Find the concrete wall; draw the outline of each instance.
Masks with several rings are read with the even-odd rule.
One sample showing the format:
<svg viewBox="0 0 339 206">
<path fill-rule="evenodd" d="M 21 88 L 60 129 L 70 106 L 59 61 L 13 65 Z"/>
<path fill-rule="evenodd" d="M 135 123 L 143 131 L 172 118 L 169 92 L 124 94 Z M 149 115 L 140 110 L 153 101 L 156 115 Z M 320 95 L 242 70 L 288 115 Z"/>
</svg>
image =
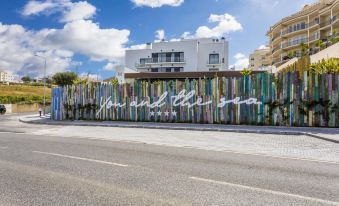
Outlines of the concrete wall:
<svg viewBox="0 0 339 206">
<path fill-rule="evenodd" d="M 310 55 L 311 63 L 316 63 L 322 60 L 322 59 L 335 58 L 339 58 L 339 42 L 335 44 L 315 54 L 311 56 Z"/>
<path fill-rule="evenodd" d="M 42 109 L 44 107 L 40 104 L 36 103 L 32 104 L 5 104 L 6 109 L 6 113 L 10 114 L 11 113 L 16 113 L 33 112 L 37 112 L 38 114 L 38 110 L 41 106 Z M 46 113 L 49 113 L 50 111 L 50 106 L 47 106 L 46 109 Z"/>
</svg>

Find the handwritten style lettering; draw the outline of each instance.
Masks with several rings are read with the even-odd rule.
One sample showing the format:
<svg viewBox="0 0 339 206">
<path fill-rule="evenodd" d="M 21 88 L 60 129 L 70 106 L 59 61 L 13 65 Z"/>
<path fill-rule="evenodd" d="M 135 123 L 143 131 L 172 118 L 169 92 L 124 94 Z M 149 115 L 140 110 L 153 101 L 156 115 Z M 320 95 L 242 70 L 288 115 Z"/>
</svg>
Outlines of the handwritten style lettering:
<svg viewBox="0 0 339 206">
<path fill-rule="evenodd" d="M 173 108 L 178 106 L 191 108 L 195 106 L 206 106 L 212 104 L 212 100 L 204 102 L 202 98 L 198 96 L 195 102 L 190 101 L 196 94 L 196 90 L 192 90 L 188 92 L 185 89 L 181 91 L 176 95 L 171 97 Z M 133 101 L 129 104 L 129 107 L 133 107 L 137 108 L 146 106 L 151 109 L 163 107 L 166 103 L 164 100 L 168 97 L 168 92 L 166 91 L 159 97 L 157 101 L 150 103 L 149 101 L 143 100 L 141 102 Z M 238 105 L 242 104 L 251 105 L 260 105 L 263 104 L 256 99 L 258 98 L 251 98 L 244 100 L 240 101 L 240 97 L 237 97 L 231 100 L 226 100 L 226 98 L 222 97 L 217 105 L 217 107 L 221 108 L 230 103 Z M 102 96 L 100 102 L 100 107 L 96 115 L 99 117 L 101 113 L 104 108 L 109 109 L 113 107 L 117 107 L 121 108 L 127 106 L 126 103 L 122 103 L 112 102 L 112 97 L 108 97 L 104 102 Z"/>
</svg>

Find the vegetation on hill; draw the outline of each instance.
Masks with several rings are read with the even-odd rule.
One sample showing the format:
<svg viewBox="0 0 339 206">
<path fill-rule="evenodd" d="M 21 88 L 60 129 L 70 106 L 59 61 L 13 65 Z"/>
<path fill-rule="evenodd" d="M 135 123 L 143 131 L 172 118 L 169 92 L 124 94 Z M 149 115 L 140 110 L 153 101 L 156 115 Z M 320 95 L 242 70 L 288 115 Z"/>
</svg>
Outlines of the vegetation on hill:
<svg viewBox="0 0 339 206">
<path fill-rule="evenodd" d="M 39 86 L 33 86 L 21 84 L 22 85 L 0 85 L 0 103 L 5 104 L 13 104 L 18 103 L 22 104 L 29 103 L 42 103 L 43 101 L 44 88 Z M 51 100 L 51 88 L 46 87 L 46 101 L 48 104 Z"/>
</svg>

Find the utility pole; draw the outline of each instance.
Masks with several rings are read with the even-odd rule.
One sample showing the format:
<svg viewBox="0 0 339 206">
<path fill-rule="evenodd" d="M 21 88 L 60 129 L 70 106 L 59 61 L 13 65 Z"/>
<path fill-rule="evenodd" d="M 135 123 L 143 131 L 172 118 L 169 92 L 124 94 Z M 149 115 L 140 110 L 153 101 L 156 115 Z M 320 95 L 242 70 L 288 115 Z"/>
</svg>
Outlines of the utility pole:
<svg viewBox="0 0 339 206">
<path fill-rule="evenodd" d="M 35 55 L 35 56 L 43 59 L 44 61 L 44 74 L 43 78 L 44 88 L 43 97 L 44 95 L 43 100 L 43 113 L 45 116 L 46 112 L 46 73 L 47 61 L 45 57 L 40 56 L 36 54 Z"/>
</svg>

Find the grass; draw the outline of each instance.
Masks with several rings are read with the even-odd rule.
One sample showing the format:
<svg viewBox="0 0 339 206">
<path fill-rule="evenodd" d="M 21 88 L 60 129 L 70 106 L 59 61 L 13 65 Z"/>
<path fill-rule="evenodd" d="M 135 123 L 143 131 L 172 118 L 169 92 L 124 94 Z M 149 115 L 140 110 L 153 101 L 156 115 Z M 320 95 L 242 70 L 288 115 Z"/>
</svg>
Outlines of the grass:
<svg viewBox="0 0 339 206">
<path fill-rule="evenodd" d="M 20 85 L 0 85 L 0 103 L 6 104 L 11 103 L 39 103 L 43 101 L 44 88 L 40 86 Z M 51 88 L 46 87 L 46 97 L 47 101 L 50 101 L 51 97 Z"/>
</svg>

